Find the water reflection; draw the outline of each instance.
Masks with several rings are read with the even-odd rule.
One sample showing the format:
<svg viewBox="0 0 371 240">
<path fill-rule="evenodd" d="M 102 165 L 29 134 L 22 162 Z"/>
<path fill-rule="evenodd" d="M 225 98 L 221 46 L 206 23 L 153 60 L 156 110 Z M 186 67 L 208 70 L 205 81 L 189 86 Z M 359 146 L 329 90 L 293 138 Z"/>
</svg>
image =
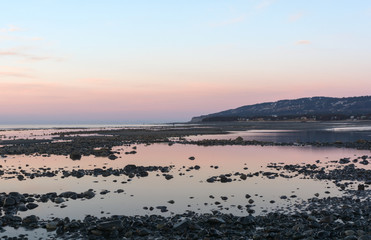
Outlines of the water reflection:
<svg viewBox="0 0 371 240">
<path fill-rule="evenodd" d="M 359 128 L 359 131 L 348 130 L 348 128 L 341 128 L 314 130 L 259 130 L 237 131 L 232 131 L 228 134 L 222 135 L 204 135 L 192 136 L 186 138 L 189 140 L 219 139 L 234 139 L 241 136 L 245 140 L 251 140 L 271 142 L 334 142 L 338 141 L 345 142 L 353 142 L 362 139 L 371 139 L 371 128 Z"/>
<path fill-rule="evenodd" d="M 314 164 L 317 159 L 324 163 L 346 157 L 354 158 L 358 156 L 369 154 L 369 151 L 360 151 L 349 149 L 302 147 L 221 146 L 206 147 L 176 144 L 172 146 L 165 144 L 153 144 L 148 146 L 142 145 L 137 145 L 137 154 L 123 154 L 134 146 L 121 146 L 113 149 L 120 152 L 119 158 L 114 161 L 104 158 L 84 155 L 80 161 L 73 161 L 66 156 L 9 156 L 5 158 L 0 158 L 2 169 L 8 169 L 0 180 L 3 192 L 16 191 L 22 193 L 40 193 L 74 191 L 79 193 L 92 189 L 96 190 L 96 195 L 93 199 L 85 200 L 79 199 L 66 201 L 67 208 L 60 208 L 60 204 L 56 204 L 52 202 L 40 203 L 38 208 L 17 214 L 23 216 L 35 214 L 43 218 L 49 218 L 54 216 L 75 218 L 80 219 L 89 214 L 100 216 L 116 214 L 132 215 L 145 214 L 160 214 L 169 215 L 190 210 L 198 212 L 209 212 L 216 209 L 238 215 L 246 215 L 246 205 L 250 204 L 244 195 L 249 194 L 254 201 L 253 208 L 259 215 L 265 210 L 269 210 L 292 205 L 319 193 L 321 197 L 332 196 L 338 196 L 342 194 L 331 181 L 320 181 L 298 178 L 280 178 L 270 179 L 261 176 L 250 178 L 244 181 L 238 179 L 229 183 L 208 183 L 205 179 L 222 174 L 241 172 L 245 174 L 260 171 L 273 171 L 265 167 L 270 163 L 284 163 L 288 164 L 305 163 Z M 160 172 L 150 172 L 148 177 L 140 178 L 134 177 L 131 182 L 126 175 L 104 177 L 85 176 L 81 178 L 70 177 L 62 178 L 60 173 L 53 177 L 43 177 L 21 181 L 16 178 L 8 179 L 12 172 L 22 169 L 28 171 L 36 171 L 40 168 L 49 168 L 53 170 L 64 170 L 106 168 L 122 168 L 128 164 L 134 164 L 140 166 L 174 166 L 170 172 L 175 177 L 167 181 Z M 162 213 L 155 206 L 168 206 L 169 212 Z M 297 198 L 279 199 L 283 195 L 289 196 L 297 194 Z M 186 170 L 195 165 L 201 166 L 199 170 Z M 142 208 L 143 207 L 154 207 L 153 212 Z M 104 195 L 99 194 L 103 190 L 111 191 Z M 117 193 L 117 189 L 123 189 L 124 193 Z M 196 160 L 190 161 L 189 156 L 194 156 Z M 175 204 L 169 204 L 168 200 L 173 200 Z M 222 195 L 228 200 L 221 200 Z M 272 199 L 276 203 L 269 203 Z M 217 206 L 216 202 L 222 203 Z"/>
</svg>

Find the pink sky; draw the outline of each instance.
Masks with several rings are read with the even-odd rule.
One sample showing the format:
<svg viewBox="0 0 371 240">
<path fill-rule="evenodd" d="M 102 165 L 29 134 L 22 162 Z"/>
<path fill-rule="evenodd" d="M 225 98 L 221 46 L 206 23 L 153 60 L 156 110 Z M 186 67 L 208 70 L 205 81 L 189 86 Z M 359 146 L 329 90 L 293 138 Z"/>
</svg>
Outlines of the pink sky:
<svg viewBox="0 0 371 240">
<path fill-rule="evenodd" d="M 41 5 L 36 10 L 28 1 L 23 2 L 25 9 L 35 9 L 33 13 L 14 10 L 13 2 L 4 7 L 11 9 L 0 16 L 0 106 L 1 114 L 0 123 L 62 122 L 154 122 L 187 121 L 194 116 L 211 113 L 255 103 L 305 97 L 321 96 L 340 97 L 371 95 L 371 34 L 369 30 L 371 4 L 363 3 L 356 6 L 349 2 L 336 3 L 317 1 L 290 4 L 278 1 L 261 0 L 241 2 L 237 1 L 223 2 L 205 1 L 201 3 L 164 3 L 141 5 L 112 0 L 105 4 L 85 5 L 81 3 L 74 5 L 49 2 Z M 63 13 L 69 12 L 68 18 Z"/>
</svg>

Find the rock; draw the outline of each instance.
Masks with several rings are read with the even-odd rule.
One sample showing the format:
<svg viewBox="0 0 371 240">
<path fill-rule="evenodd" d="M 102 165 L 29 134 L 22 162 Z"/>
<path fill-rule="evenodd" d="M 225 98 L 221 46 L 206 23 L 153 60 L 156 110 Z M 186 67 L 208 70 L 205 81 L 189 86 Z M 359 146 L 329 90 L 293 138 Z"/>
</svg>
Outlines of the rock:
<svg viewBox="0 0 371 240">
<path fill-rule="evenodd" d="M 107 157 L 111 160 L 114 160 L 118 158 L 116 155 L 112 154 L 111 154 Z"/>
<path fill-rule="evenodd" d="M 20 203 L 18 206 L 18 211 L 22 211 L 23 212 L 28 210 L 28 209 L 25 205 L 24 203 Z"/>
<path fill-rule="evenodd" d="M 209 183 L 211 183 L 215 182 L 216 178 L 215 180 L 215 177 L 210 177 L 212 178 L 208 178 L 206 181 Z"/>
<path fill-rule="evenodd" d="M 95 195 L 96 194 L 92 191 L 87 191 L 83 193 L 84 197 L 88 199 L 90 199 L 94 197 Z"/>
<path fill-rule="evenodd" d="M 251 196 L 252 195 L 246 194 L 245 197 L 247 199 L 249 199 Z"/>
<path fill-rule="evenodd" d="M 350 162 L 350 159 L 348 158 L 343 158 L 339 160 L 339 163 L 342 164 L 346 164 Z"/>
<path fill-rule="evenodd" d="M 38 222 L 38 217 L 35 216 L 35 215 L 31 215 L 26 217 L 22 220 L 23 223 L 29 225 L 27 224 L 36 223 Z"/>
<path fill-rule="evenodd" d="M 365 185 L 361 184 L 359 184 L 358 187 L 358 191 L 364 191 L 365 189 Z"/>
<path fill-rule="evenodd" d="M 17 179 L 20 181 L 24 180 L 24 176 L 22 175 L 17 175 Z"/>
<path fill-rule="evenodd" d="M 28 203 L 26 206 L 27 208 L 31 210 L 36 208 L 40 205 L 33 203 Z"/>
<path fill-rule="evenodd" d="M 65 231 L 64 228 L 64 226 L 58 226 L 56 230 L 57 235 L 63 235 Z"/>
<path fill-rule="evenodd" d="M 54 199 L 54 202 L 58 204 L 65 202 L 65 200 L 63 198 L 59 197 L 58 197 Z"/>
<path fill-rule="evenodd" d="M 255 222 L 254 218 L 250 216 L 245 216 L 247 217 L 240 217 L 238 220 L 238 222 L 242 224 L 243 225 L 251 225 L 255 223 Z"/>
<path fill-rule="evenodd" d="M 332 215 L 329 215 L 325 216 L 320 219 L 320 223 L 330 223 L 334 221 L 334 216 Z"/>
<path fill-rule="evenodd" d="M 165 176 L 166 181 L 167 180 L 169 180 L 173 178 L 173 175 L 167 174 Z"/>
<path fill-rule="evenodd" d="M 77 195 L 77 193 L 76 192 L 68 191 L 66 192 L 64 192 L 59 195 L 61 197 L 65 198 L 69 198 L 75 195 Z"/>
<path fill-rule="evenodd" d="M 156 229 L 159 230 L 160 230 L 164 229 L 167 225 L 164 223 L 160 223 L 156 225 Z"/>
<path fill-rule="evenodd" d="M 351 230 L 347 230 L 343 233 L 347 236 L 352 236 L 356 234 L 355 231 Z"/>
<path fill-rule="evenodd" d="M 122 221 L 118 220 L 114 220 L 112 221 L 108 221 L 99 223 L 97 226 L 98 229 L 104 231 L 105 231 L 122 230 L 124 226 L 123 225 Z"/>
<path fill-rule="evenodd" d="M 137 166 L 133 164 L 128 164 L 130 165 L 126 165 L 124 168 L 124 171 L 128 173 L 132 172 L 137 169 Z"/>
<path fill-rule="evenodd" d="M 99 193 L 102 195 L 105 195 L 111 191 L 107 190 L 103 190 Z"/>
<path fill-rule="evenodd" d="M 80 160 L 81 158 L 81 154 L 79 153 L 71 153 L 70 155 L 70 159 L 75 160 Z"/>
<path fill-rule="evenodd" d="M 54 221 L 50 222 L 49 221 L 46 225 L 46 229 L 50 231 L 53 231 L 57 229 L 57 227 L 58 223 Z"/>
<path fill-rule="evenodd" d="M 316 237 L 320 239 L 325 239 L 330 236 L 330 233 L 328 231 L 324 231 L 322 230 L 318 232 L 317 231 Z"/>
<path fill-rule="evenodd" d="M 4 207 L 11 206 L 15 205 L 16 204 L 16 200 L 12 197 L 8 197 L 4 199 L 3 204 Z"/>
<path fill-rule="evenodd" d="M 139 176 L 142 177 L 146 177 L 150 174 L 146 171 L 141 171 L 140 173 L 139 171 Z"/>
<path fill-rule="evenodd" d="M 176 230 L 182 230 L 188 228 L 189 224 L 189 221 L 186 219 L 182 220 L 182 221 L 177 223 L 173 225 L 173 229 Z"/>
<path fill-rule="evenodd" d="M 365 159 L 364 160 L 359 162 L 360 164 L 367 165 L 369 164 L 369 161 Z"/>
<path fill-rule="evenodd" d="M 371 240 L 371 234 L 367 234 L 369 235 L 363 235 L 358 238 L 358 240 Z"/>
<path fill-rule="evenodd" d="M 101 231 L 96 229 L 92 229 L 94 230 L 91 230 L 91 233 L 96 236 L 100 236 L 104 233 Z"/>
<path fill-rule="evenodd" d="M 209 223 L 220 224 L 222 224 L 226 223 L 222 218 L 216 217 L 210 217 L 208 220 Z"/>
<path fill-rule="evenodd" d="M 168 203 L 170 204 L 174 204 L 176 202 L 173 200 L 169 200 Z"/>
<path fill-rule="evenodd" d="M 146 228 L 140 228 L 142 229 L 137 229 L 137 234 L 140 236 L 146 236 L 152 234 L 152 232 Z"/>
<path fill-rule="evenodd" d="M 220 175 L 219 178 L 220 176 L 220 182 L 223 183 L 231 182 L 233 180 L 224 175 Z"/>
<path fill-rule="evenodd" d="M 358 238 L 356 236 L 352 235 L 350 236 L 348 236 L 343 239 L 345 240 L 358 240 Z"/>
<path fill-rule="evenodd" d="M 196 157 L 193 156 L 189 157 L 189 160 L 195 160 L 195 158 Z"/>
<path fill-rule="evenodd" d="M 161 212 L 168 212 L 167 207 L 165 206 L 158 206 L 155 208 L 160 209 Z"/>
</svg>

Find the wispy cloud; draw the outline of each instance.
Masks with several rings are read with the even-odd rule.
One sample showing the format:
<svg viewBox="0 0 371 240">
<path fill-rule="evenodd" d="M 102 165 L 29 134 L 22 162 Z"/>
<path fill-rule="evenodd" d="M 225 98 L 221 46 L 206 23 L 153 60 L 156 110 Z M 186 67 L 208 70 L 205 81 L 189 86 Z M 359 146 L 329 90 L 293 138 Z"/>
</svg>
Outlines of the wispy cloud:
<svg viewBox="0 0 371 240">
<path fill-rule="evenodd" d="M 301 12 L 294 14 L 290 16 L 289 17 L 289 21 L 291 22 L 295 22 L 299 20 L 299 19 L 303 17 L 304 14 Z"/>
<path fill-rule="evenodd" d="M 0 57 L 5 56 L 10 56 L 19 57 L 23 58 L 27 60 L 36 61 L 49 60 L 62 61 L 62 59 L 61 58 L 57 58 L 46 56 L 38 56 L 33 54 L 25 53 L 19 50 L 15 49 L 12 49 L 8 50 L 0 50 Z"/>
<path fill-rule="evenodd" d="M 26 78 L 33 78 L 32 74 L 31 76 L 30 74 L 30 70 L 28 69 L 20 68 L 16 67 L 4 66 L 0 66 L 0 77 L 9 77 Z"/>
<path fill-rule="evenodd" d="M 312 44 L 312 42 L 308 40 L 300 40 L 295 43 L 297 45 L 307 45 Z"/>
<path fill-rule="evenodd" d="M 3 77 L 10 77 L 25 78 L 33 78 L 33 77 L 27 74 L 22 73 L 18 72 L 4 71 L 0 71 L 0 76 Z"/>
<path fill-rule="evenodd" d="M 246 15 L 243 15 L 238 17 L 230 19 L 224 21 L 211 24 L 212 27 L 220 27 L 229 25 L 238 23 L 242 22 L 246 19 Z"/>
<path fill-rule="evenodd" d="M 257 9 L 261 9 L 266 8 L 273 4 L 275 1 L 276 0 L 265 0 L 261 1 L 258 5 L 257 4 L 255 8 Z"/>
<path fill-rule="evenodd" d="M 0 28 L 0 32 L 14 32 L 21 31 L 23 30 L 19 27 L 12 25 L 8 25 L 8 26 L 4 28 Z"/>
</svg>

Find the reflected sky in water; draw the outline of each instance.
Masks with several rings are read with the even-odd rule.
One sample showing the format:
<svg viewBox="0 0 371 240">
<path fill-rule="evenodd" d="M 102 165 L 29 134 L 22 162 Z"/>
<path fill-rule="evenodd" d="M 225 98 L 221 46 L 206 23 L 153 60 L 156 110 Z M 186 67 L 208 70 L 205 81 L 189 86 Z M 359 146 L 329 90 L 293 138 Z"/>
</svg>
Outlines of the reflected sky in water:
<svg viewBox="0 0 371 240">
<path fill-rule="evenodd" d="M 262 214 L 264 210 L 269 210 L 291 206 L 313 196 L 317 192 L 321 197 L 332 196 L 338 196 L 342 194 L 331 181 L 322 181 L 307 179 L 303 179 L 299 177 L 288 179 L 280 177 L 272 180 L 261 176 L 249 178 L 245 181 L 238 180 L 228 183 L 207 183 L 206 179 L 212 176 L 237 172 L 252 173 L 259 171 L 276 171 L 265 167 L 270 163 L 300 164 L 305 163 L 314 164 L 316 160 L 320 160 L 322 164 L 345 157 L 355 158 L 369 153 L 369 151 L 361 151 L 350 149 L 302 147 L 220 146 L 204 147 L 200 146 L 175 144 L 171 146 L 164 144 L 153 144 L 148 146 L 144 145 L 137 145 L 137 154 L 124 155 L 125 151 L 132 150 L 132 146 L 123 146 L 113 149 L 120 152 L 118 159 L 112 161 L 107 158 L 84 156 L 78 161 L 73 161 L 66 156 L 9 156 L 0 160 L 3 169 L 18 170 L 19 167 L 27 171 L 36 170 L 43 167 L 48 167 L 52 170 L 63 169 L 70 171 L 74 169 L 93 169 L 97 167 L 115 168 L 122 168 L 128 164 L 135 164 L 139 166 L 174 166 L 170 173 L 175 177 L 167 181 L 160 172 L 150 172 L 148 177 L 140 178 L 134 177 L 130 183 L 127 176 L 119 176 L 99 177 L 87 176 L 80 178 L 70 177 L 62 179 L 60 174 L 55 177 L 44 177 L 19 181 L 15 178 L 7 179 L 12 174 L 5 174 L 0 180 L 3 192 L 17 191 L 21 193 L 40 193 L 72 191 L 83 192 L 93 188 L 97 194 L 93 199 L 87 200 L 76 199 L 65 202 L 67 207 L 62 209 L 59 205 L 51 202 L 45 203 L 40 203 L 38 208 L 17 214 L 24 216 L 35 214 L 43 218 L 49 218 L 54 216 L 75 218 L 80 219 L 89 214 L 100 216 L 116 214 L 132 215 L 143 214 L 162 214 L 158 209 L 151 211 L 142 209 L 145 207 L 168 206 L 169 212 L 163 214 L 181 213 L 190 210 L 202 213 L 217 210 L 238 215 L 247 215 L 245 205 L 249 204 L 244 194 L 250 194 L 254 202 L 254 209 L 257 214 Z M 289 196 L 294 194 L 299 197 L 288 200 L 283 200 L 279 197 L 283 195 Z M 190 166 L 200 165 L 200 170 L 186 171 Z M 110 190 L 109 194 L 103 195 L 98 194 L 103 190 Z M 123 189 L 124 193 L 116 193 L 117 189 Z M 226 201 L 221 200 L 221 196 L 229 197 Z M 196 160 L 190 161 L 189 156 L 194 156 Z M 174 204 L 166 203 L 170 200 L 175 200 Z M 238 204 L 244 207 L 238 210 Z M 217 200 L 221 205 L 214 205 Z M 330 190 L 330 195 L 324 192 Z M 268 203 L 273 199 L 275 203 Z M 215 196 L 213 200 L 209 195 Z M 185 174 L 180 177 L 179 173 Z"/>
</svg>

